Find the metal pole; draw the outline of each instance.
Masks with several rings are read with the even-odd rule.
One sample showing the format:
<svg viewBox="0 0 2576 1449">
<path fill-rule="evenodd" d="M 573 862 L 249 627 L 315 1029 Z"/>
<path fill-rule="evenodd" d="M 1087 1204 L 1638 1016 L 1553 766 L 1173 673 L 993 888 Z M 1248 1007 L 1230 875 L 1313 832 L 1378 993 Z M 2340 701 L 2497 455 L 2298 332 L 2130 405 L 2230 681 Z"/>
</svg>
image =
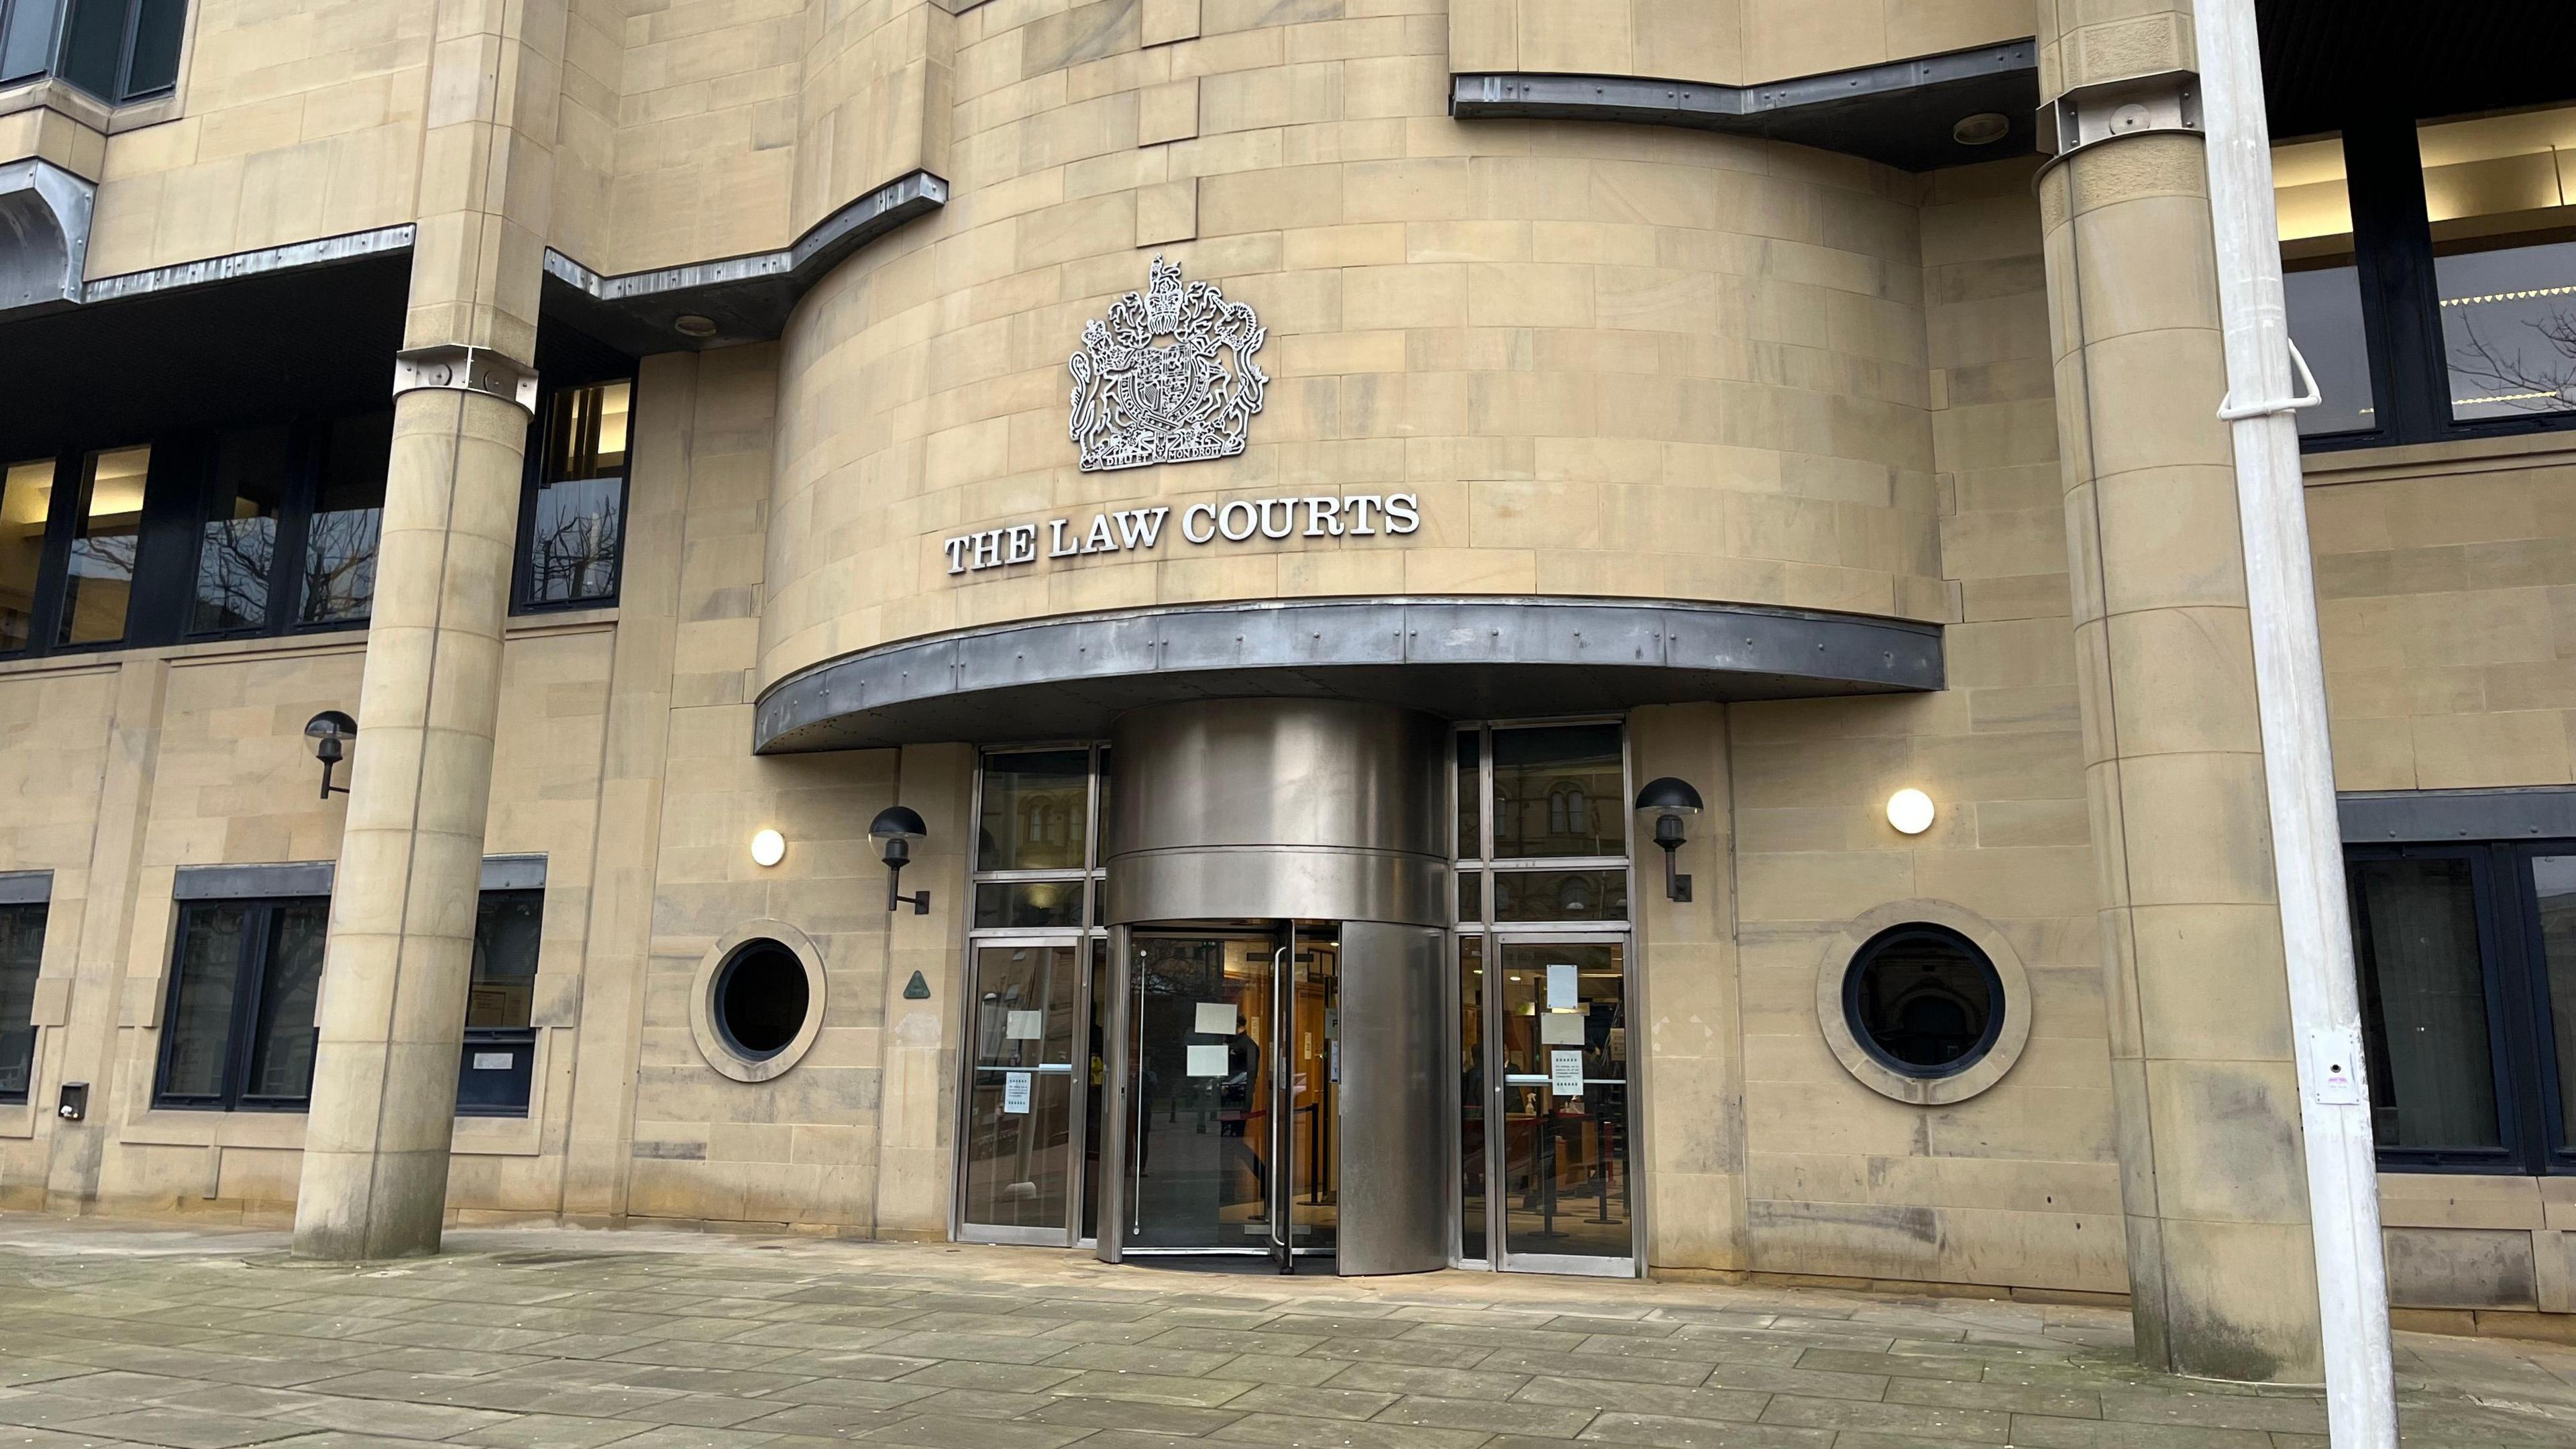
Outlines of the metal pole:
<svg viewBox="0 0 2576 1449">
<path fill-rule="evenodd" d="M 2294 353 L 2287 330 L 2254 0 L 2201 0 L 2196 9 L 2211 202 L 2229 393 L 2220 415 L 2231 422 L 2271 831 L 2278 883 L 2320 1305 L 2331 1441 L 2336 1449 L 2393 1449 L 2398 1442 L 2375 1158 L 2335 793 L 2295 410 L 2314 401 L 2314 385 L 2302 376 L 2302 398 L 2291 391 Z"/>
</svg>

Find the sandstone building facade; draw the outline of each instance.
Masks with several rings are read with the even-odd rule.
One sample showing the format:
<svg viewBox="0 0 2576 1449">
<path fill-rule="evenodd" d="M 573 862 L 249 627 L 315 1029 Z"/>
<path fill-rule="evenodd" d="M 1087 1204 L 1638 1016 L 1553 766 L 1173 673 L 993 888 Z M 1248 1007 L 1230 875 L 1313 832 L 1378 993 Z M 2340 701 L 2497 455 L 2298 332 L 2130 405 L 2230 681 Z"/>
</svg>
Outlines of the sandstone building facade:
<svg viewBox="0 0 2576 1449">
<path fill-rule="evenodd" d="M 417 1252 L 448 1222 L 650 1223 L 1237 1256 L 1315 1270 L 1758 1274 L 2130 1300 L 2151 1356 L 2222 1377 L 2314 1379 L 2316 1300 L 2238 541 L 2189 5 L 2047 0 L 334 0 L 18 0 L 0 19 L 0 1208 L 289 1220 L 314 1252 Z M 2265 0 L 2267 71 L 2292 326 L 2322 391 L 2301 422 L 2394 1297 L 2410 1323 L 2564 1335 L 2576 1309 L 2576 321 L 2576 88 L 2523 62 L 2565 18 L 2322 40 L 2336 7 Z"/>
</svg>

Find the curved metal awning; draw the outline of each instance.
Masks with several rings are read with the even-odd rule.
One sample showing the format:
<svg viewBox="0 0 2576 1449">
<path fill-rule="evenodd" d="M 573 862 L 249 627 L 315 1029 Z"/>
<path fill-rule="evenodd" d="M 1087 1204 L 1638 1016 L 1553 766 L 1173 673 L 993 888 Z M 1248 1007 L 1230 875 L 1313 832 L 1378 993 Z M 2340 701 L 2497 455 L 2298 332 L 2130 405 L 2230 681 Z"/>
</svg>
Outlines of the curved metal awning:
<svg viewBox="0 0 2576 1449">
<path fill-rule="evenodd" d="M 1657 703 L 1752 700 L 1937 690 L 1944 684 L 1941 629 L 1906 621 L 1733 605 L 1542 598 L 1394 599 L 1287 601 L 1155 608 L 997 626 L 881 646 L 811 667 L 768 688 L 756 704 L 754 751 L 773 754 L 947 741 L 984 742 L 1104 736 L 1117 713 L 1156 703 L 1215 697 L 1343 698 L 1401 705 L 1453 718 L 1529 717 L 1604 711 Z"/>
</svg>

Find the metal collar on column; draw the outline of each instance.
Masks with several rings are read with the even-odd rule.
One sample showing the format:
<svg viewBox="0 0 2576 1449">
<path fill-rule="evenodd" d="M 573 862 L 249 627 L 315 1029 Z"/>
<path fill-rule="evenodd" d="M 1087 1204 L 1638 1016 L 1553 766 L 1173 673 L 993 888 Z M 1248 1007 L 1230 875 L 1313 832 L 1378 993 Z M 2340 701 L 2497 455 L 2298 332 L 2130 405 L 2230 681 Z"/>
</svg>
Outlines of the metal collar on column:
<svg viewBox="0 0 2576 1449">
<path fill-rule="evenodd" d="M 415 390 L 440 389 L 483 394 L 514 405 L 534 416 L 539 380 L 535 370 L 494 349 L 457 344 L 439 344 L 402 350 L 396 354 L 392 395 L 398 397 Z"/>
<path fill-rule="evenodd" d="M 2049 158 L 2042 172 L 2084 149 L 2129 136 L 2162 132 L 2202 133 L 2199 74 L 2179 69 L 2073 87 L 2040 106 L 2037 113 L 2038 149 Z"/>
</svg>

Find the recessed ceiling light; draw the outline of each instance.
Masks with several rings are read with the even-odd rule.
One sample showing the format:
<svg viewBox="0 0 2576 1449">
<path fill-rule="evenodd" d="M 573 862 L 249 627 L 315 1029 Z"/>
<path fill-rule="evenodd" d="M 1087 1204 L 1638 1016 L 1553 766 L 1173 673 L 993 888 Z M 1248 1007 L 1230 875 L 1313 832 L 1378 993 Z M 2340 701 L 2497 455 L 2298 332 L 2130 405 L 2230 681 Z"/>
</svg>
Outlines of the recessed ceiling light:
<svg viewBox="0 0 2576 1449">
<path fill-rule="evenodd" d="M 1966 116 L 1953 125 L 1952 134 L 1954 141 L 1965 146 L 1985 146 L 2001 141 L 2010 133 L 2011 121 L 2004 113 L 1984 112 Z"/>
<path fill-rule="evenodd" d="M 688 337 L 701 339 L 714 336 L 718 330 L 715 322 L 706 316 L 695 314 L 681 314 L 674 321 L 675 330 Z"/>
</svg>

